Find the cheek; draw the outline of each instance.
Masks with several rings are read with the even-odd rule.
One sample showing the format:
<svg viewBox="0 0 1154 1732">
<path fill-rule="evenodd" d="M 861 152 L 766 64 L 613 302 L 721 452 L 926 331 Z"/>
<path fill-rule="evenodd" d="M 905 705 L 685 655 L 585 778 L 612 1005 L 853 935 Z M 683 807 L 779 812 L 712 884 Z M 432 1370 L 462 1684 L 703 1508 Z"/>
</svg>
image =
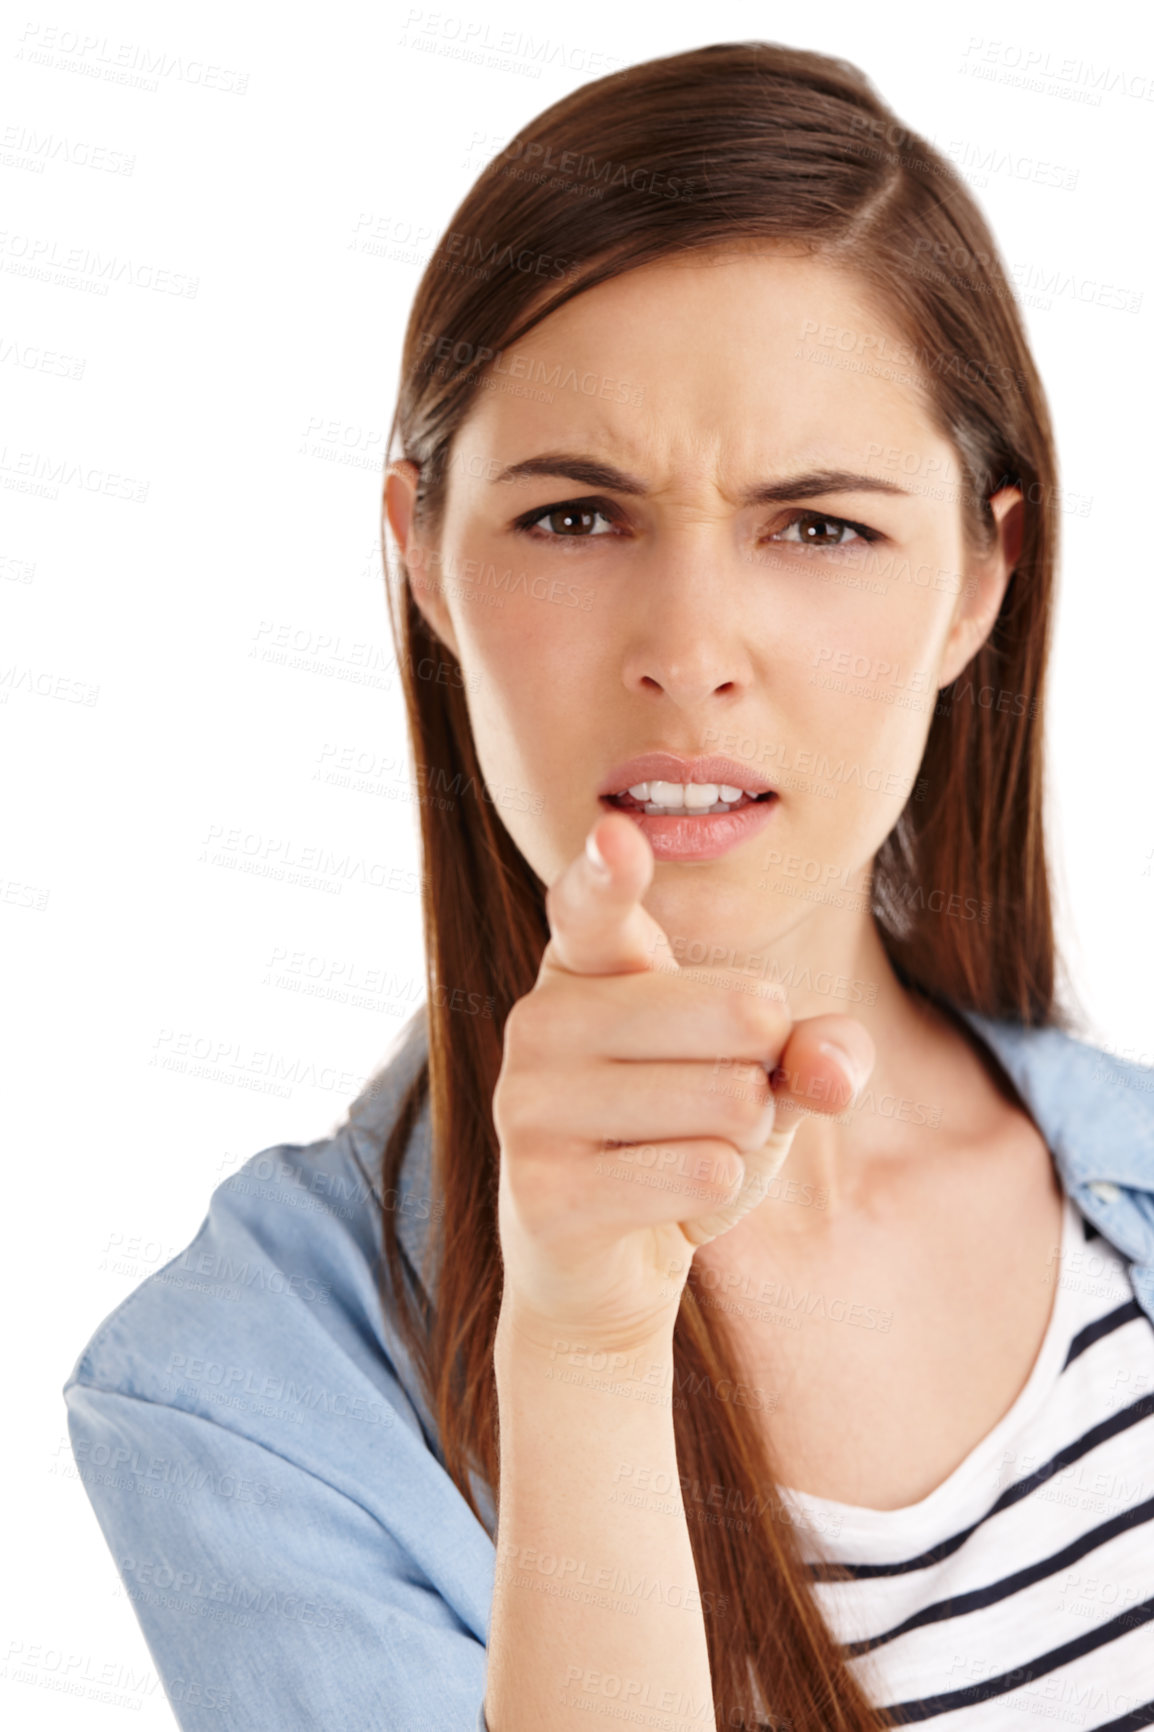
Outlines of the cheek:
<svg viewBox="0 0 1154 1732">
<path fill-rule="evenodd" d="M 761 645 L 767 675 L 782 664 L 813 678 L 811 687 L 835 693 L 839 683 L 872 686 L 920 678 L 926 691 L 933 687 L 957 599 L 944 585 L 955 580 L 938 569 L 949 550 L 925 543 L 902 548 L 871 549 L 844 559 L 800 556 L 789 562 L 767 559 L 749 593 L 753 604 L 750 638 Z"/>
<path fill-rule="evenodd" d="M 852 598 L 847 587 L 823 583 L 823 607 L 793 616 L 788 654 L 767 660 L 761 675 L 780 726 L 780 744 L 772 744 L 766 772 L 780 777 L 782 793 L 798 795 L 796 810 L 807 832 L 810 851 L 825 860 L 868 859 L 890 832 L 913 791 L 938 696 L 935 676 L 942 634 L 949 627 L 939 603 L 913 587 L 891 581 L 886 596 L 862 593 Z M 840 601 L 829 605 L 840 587 Z"/>
<path fill-rule="evenodd" d="M 597 735 L 597 715 L 605 690 L 607 627 L 605 618 L 557 600 L 551 583 L 543 595 L 509 594 L 503 606 L 475 610 L 459 629 L 468 706 L 478 759 L 497 814 L 518 849 L 544 883 L 552 882 L 580 848 L 584 831 L 596 814 L 594 773 L 589 766 Z"/>
<path fill-rule="evenodd" d="M 802 677 L 805 683 L 781 699 L 788 708 L 788 730 L 793 744 L 777 771 L 784 796 L 795 795 L 795 811 L 805 835 L 805 853 L 820 861 L 859 866 L 869 860 L 892 830 L 911 795 L 915 795 L 917 776 L 937 696 L 937 690 L 897 663 L 892 673 L 874 681 L 817 669 Z"/>
<path fill-rule="evenodd" d="M 799 703 L 819 729 L 829 727 L 842 736 L 858 735 L 886 742 L 885 749 L 903 755 L 908 749 L 908 735 L 917 733 L 916 718 L 930 716 L 937 689 L 937 677 L 953 611 L 953 597 L 917 583 L 912 561 L 891 558 L 887 563 L 829 576 L 793 614 L 791 659 Z M 853 588 L 855 582 L 881 585 L 877 592 Z M 820 710 L 828 706 L 828 715 L 823 721 Z"/>
<path fill-rule="evenodd" d="M 454 609 L 455 625 L 463 653 L 467 644 L 476 658 L 499 665 L 530 654 L 537 661 L 557 662 L 563 658 L 566 645 L 586 633 L 598 603 L 592 583 L 575 569 L 579 561 L 560 558 L 538 560 L 501 549 L 489 549 L 482 538 L 476 538 L 473 558 L 458 557 L 458 570 L 471 580 L 456 584 Z"/>
<path fill-rule="evenodd" d="M 514 776 L 527 786 L 540 786 L 555 775 L 590 707 L 590 694 L 605 642 L 604 624 L 595 623 L 593 615 L 554 599 L 552 580 L 545 580 L 546 595 L 497 592 L 487 605 L 478 604 L 464 611 L 457 628 L 469 711 L 478 752 L 486 776 Z"/>
</svg>

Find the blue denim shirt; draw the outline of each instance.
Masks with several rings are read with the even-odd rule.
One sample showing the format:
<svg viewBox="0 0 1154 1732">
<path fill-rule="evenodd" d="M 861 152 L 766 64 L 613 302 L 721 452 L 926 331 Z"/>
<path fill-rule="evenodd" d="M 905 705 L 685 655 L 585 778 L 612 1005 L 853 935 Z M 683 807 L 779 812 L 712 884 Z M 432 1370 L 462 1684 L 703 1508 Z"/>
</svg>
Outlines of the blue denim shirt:
<svg viewBox="0 0 1154 1732">
<path fill-rule="evenodd" d="M 204 1224 L 186 1251 L 144 1281 L 106 1318 L 80 1356 L 64 1388 L 74 1458 L 181 1727 L 188 1732 L 316 1732 L 483 1732 L 486 1646 L 494 1570 L 494 1510 L 486 1487 L 476 1482 L 479 1522 L 443 1467 L 436 1428 L 409 1360 L 378 1297 L 377 1274 L 381 1206 L 397 1209 L 400 1239 L 418 1277 L 431 1219 L 428 1104 L 412 1133 L 396 1193 L 381 1198 L 380 1151 L 406 1085 L 426 1054 L 425 1008 L 408 1024 L 393 1057 L 352 1106 L 344 1126 L 328 1140 L 268 1148 L 215 1188 Z M 1085 1217 L 1125 1255 L 1141 1308 L 1154 1319 L 1154 1071 L 1096 1050 L 1056 1030 L 1031 1030 L 966 1013 L 970 1024 L 1003 1061 L 1053 1153 L 1061 1182 Z"/>
</svg>

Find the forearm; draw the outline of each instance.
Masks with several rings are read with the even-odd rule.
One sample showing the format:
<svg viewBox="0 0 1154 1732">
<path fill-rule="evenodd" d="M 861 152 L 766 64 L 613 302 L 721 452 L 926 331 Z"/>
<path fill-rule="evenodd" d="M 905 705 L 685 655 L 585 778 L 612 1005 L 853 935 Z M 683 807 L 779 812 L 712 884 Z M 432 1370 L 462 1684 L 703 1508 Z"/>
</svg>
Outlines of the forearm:
<svg viewBox="0 0 1154 1732">
<path fill-rule="evenodd" d="M 486 1713 L 491 1732 L 589 1732 L 591 1709 L 629 1706 L 654 1713 L 672 1731 L 714 1732 L 705 1618 L 679 1485 L 673 1421 L 672 1338 L 664 1333 L 618 1356 L 582 1353 L 580 1343 L 526 1339 L 503 1311 L 494 1358 L 500 1418 L 500 1487 L 496 1574 L 489 1639 Z M 649 1483 L 673 1488 L 666 1497 L 622 1500 L 637 1468 L 649 1469 Z"/>
</svg>

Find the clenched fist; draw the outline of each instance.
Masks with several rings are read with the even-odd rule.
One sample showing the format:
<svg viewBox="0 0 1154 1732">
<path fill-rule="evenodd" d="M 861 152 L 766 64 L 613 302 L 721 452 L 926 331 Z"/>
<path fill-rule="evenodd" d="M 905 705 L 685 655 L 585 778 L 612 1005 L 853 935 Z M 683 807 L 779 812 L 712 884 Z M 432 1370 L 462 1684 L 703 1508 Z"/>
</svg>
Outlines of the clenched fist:
<svg viewBox="0 0 1154 1732">
<path fill-rule="evenodd" d="M 781 994 L 766 986 L 726 991 L 707 970 L 678 966 L 663 930 L 641 905 L 655 868 L 652 850 L 641 830 L 626 816 L 607 812 L 592 826 L 584 849 L 546 891 L 550 936 L 534 988 L 514 1005 L 505 1023 L 503 1061 L 492 1103 L 500 1150 L 498 1220 L 504 1267 L 503 1309 L 522 1333 L 539 1341 L 571 1336 L 616 1351 L 673 1325 L 693 1253 L 734 1225 L 763 1200 L 807 1111 L 840 1113 L 864 1085 L 876 1057 L 864 1026 L 847 1015 L 825 1014 L 794 1022 Z"/>
</svg>

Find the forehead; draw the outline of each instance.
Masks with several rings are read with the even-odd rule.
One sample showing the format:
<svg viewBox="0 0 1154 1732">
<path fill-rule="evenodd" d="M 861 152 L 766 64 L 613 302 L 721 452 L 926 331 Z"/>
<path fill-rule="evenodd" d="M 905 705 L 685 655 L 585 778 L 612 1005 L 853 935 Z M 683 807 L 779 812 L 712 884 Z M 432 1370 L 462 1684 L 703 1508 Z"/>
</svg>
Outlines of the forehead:
<svg viewBox="0 0 1154 1732">
<path fill-rule="evenodd" d="M 695 475 L 727 477 L 754 465 L 808 459 L 862 463 L 872 450 L 940 454 L 948 448 L 933 420 L 927 387 L 914 350 L 862 278 L 819 259 L 764 246 L 717 255 L 653 261 L 580 293 L 495 359 L 456 438 L 458 455 L 510 461 L 558 447 L 613 458 L 624 467 L 644 471 L 656 485 Z"/>
</svg>

